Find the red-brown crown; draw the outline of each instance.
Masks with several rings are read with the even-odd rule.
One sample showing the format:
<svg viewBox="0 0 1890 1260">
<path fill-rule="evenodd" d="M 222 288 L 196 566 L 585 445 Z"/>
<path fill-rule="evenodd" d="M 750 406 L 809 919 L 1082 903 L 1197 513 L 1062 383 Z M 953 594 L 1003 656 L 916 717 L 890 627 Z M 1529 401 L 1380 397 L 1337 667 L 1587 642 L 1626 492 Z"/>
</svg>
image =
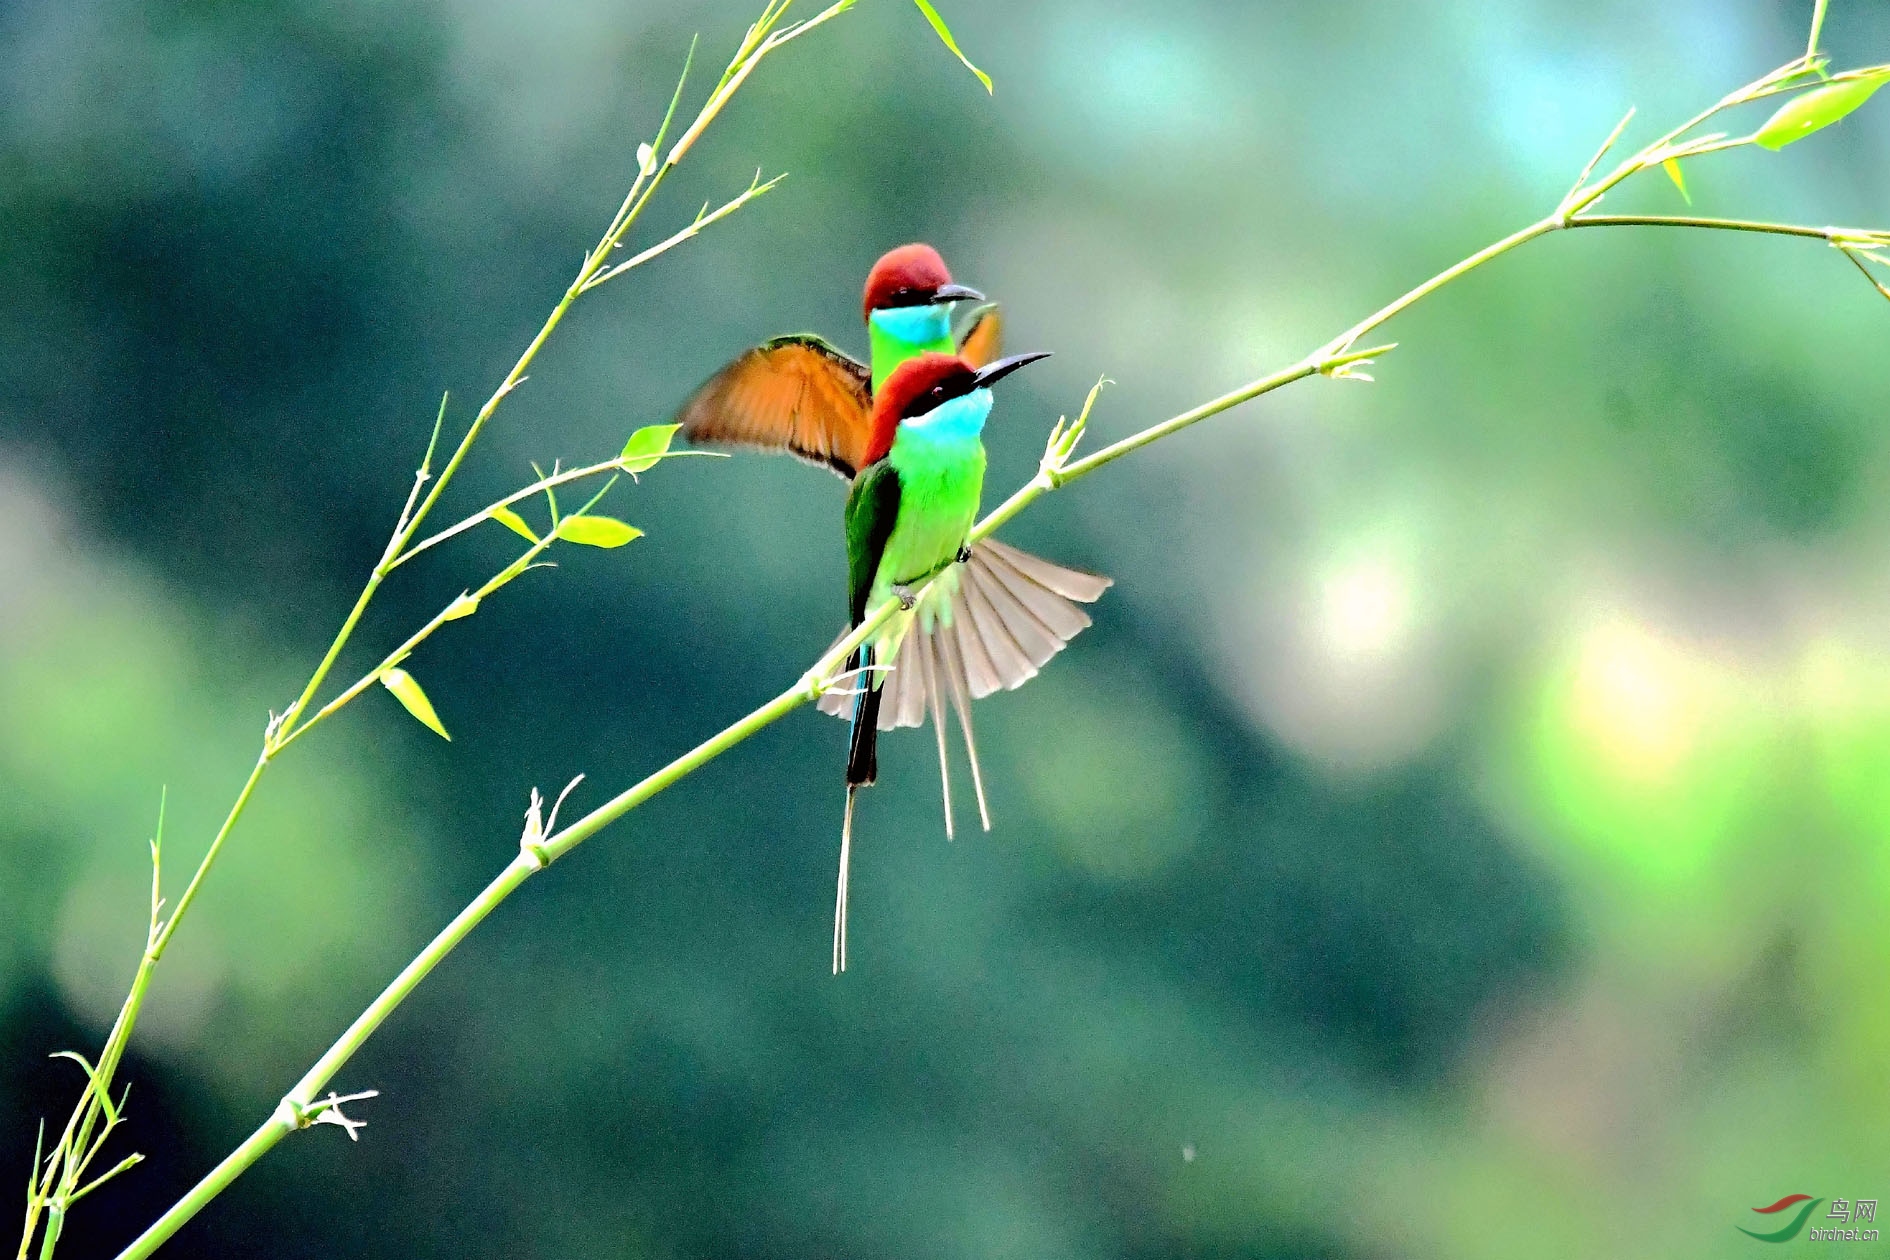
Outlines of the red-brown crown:
<svg viewBox="0 0 1890 1260">
<path fill-rule="evenodd" d="M 883 459 L 891 449 L 900 421 L 912 406 L 937 385 L 960 376 L 971 377 L 976 371 L 968 361 L 956 355 L 926 352 L 904 361 L 890 374 L 874 398 L 871 435 L 861 468 Z"/>
<path fill-rule="evenodd" d="M 886 253 L 875 263 L 866 280 L 863 298 L 863 317 L 870 318 L 873 311 L 889 304 L 894 295 L 907 290 L 929 292 L 953 282 L 942 258 L 934 248 L 921 242 L 898 247 Z"/>
</svg>

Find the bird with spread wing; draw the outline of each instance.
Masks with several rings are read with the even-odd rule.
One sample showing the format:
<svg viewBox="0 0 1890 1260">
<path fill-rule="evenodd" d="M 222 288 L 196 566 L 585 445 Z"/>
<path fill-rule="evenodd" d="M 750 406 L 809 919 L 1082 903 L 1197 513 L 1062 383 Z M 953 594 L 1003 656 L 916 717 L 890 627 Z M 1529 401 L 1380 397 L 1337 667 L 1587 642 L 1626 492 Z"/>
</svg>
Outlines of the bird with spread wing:
<svg viewBox="0 0 1890 1260">
<path fill-rule="evenodd" d="M 703 385 L 678 414 L 683 434 L 690 442 L 782 450 L 837 473 L 852 484 L 846 508 L 850 628 L 894 594 L 908 605 L 877 632 L 848 663 L 857 685 L 822 696 L 821 711 L 852 719 L 834 937 L 834 969 L 844 970 L 847 878 L 855 792 L 875 781 L 877 731 L 933 723 L 937 733 L 947 836 L 953 833 L 946 717 L 948 702 L 963 733 L 982 826 L 991 828 L 970 714 L 970 701 L 1023 684 L 1091 620 L 1079 605 L 1097 600 L 1111 580 L 1051 563 L 990 538 L 965 547 L 981 498 L 985 458 L 981 435 L 992 404 L 990 385 L 1042 354 L 999 360 L 1000 320 L 995 306 L 980 305 L 954 336 L 951 307 L 984 295 L 954 282 L 936 250 L 918 243 L 887 252 L 870 271 L 862 300 L 872 356 L 868 366 L 811 333 L 777 338 L 740 355 Z M 934 575 L 938 577 L 915 602 L 911 590 Z"/>
</svg>

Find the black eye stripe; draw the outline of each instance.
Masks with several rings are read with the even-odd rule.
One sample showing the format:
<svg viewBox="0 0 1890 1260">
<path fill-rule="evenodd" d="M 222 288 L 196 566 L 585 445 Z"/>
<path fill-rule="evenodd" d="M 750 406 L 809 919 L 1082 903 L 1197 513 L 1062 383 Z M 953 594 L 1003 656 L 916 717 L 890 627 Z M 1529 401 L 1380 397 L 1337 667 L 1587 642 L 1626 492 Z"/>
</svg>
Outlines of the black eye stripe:
<svg viewBox="0 0 1890 1260">
<path fill-rule="evenodd" d="M 976 376 L 969 372 L 957 372 L 933 385 L 921 394 L 917 394 L 901 415 L 906 418 L 924 414 L 953 399 L 967 395 L 976 387 Z"/>
<path fill-rule="evenodd" d="M 879 302 L 881 308 L 911 307 L 930 304 L 935 289 L 901 288 Z"/>
</svg>

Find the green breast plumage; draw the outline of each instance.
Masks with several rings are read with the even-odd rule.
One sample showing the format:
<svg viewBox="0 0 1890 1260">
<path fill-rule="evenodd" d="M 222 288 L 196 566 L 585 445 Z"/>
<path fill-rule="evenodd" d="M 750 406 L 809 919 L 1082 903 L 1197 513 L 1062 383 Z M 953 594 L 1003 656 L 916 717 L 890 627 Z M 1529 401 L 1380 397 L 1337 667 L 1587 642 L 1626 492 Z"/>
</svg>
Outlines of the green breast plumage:
<svg viewBox="0 0 1890 1260">
<path fill-rule="evenodd" d="M 902 432 L 888 457 L 900 478 L 901 506 L 876 576 L 874 600 L 882 598 L 879 589 L 922 579 L 951 561 L 963 545 L 980 506 L 986 453 L 978 439 L 941 441 Z"/>
<path fill-rule="evenodd" d="M 956 353 L 956 348 L 951 329 L 949 308 L 942 305 L 891 308 L 874 311 L 868 319 L 873 391 L 881 390 L 885 380 L 898 365 L 920 353 Z"/>
<path fill-rule="evenodd" d="M 951 565 L 976 519 L 980 504 L 986 458 L 980 435 L 993 401 L 989 390 L 979 389 L 901 424 L 886 461 L 898 478 L 899 496 L 895 518 L 875 571 L 866 606 L 873 607 L 891 596 L 894 587 L 912 584 Z M 952 572 L 934 587 L 919 613 L 926 624 L 949 609 Z"/>
</svg>

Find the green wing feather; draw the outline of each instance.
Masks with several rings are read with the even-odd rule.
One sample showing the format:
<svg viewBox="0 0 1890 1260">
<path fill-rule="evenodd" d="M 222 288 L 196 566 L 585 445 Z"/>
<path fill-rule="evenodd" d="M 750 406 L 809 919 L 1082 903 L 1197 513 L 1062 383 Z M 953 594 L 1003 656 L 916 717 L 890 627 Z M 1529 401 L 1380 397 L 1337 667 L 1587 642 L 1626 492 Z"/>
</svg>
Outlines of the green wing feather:
<svg viewBox="0 0 1890 1260">
<path fill-rule="evenodd" d="M 901 494 L 900 477 L 889 461 L 881 460 L 864 470 L 854 483 L 846 508 L 846 534 L 849 569 L 849 601 L 851 624 L 857 625 L 865 617 L 867 601 L 898 515 Z"/>
</svg>

